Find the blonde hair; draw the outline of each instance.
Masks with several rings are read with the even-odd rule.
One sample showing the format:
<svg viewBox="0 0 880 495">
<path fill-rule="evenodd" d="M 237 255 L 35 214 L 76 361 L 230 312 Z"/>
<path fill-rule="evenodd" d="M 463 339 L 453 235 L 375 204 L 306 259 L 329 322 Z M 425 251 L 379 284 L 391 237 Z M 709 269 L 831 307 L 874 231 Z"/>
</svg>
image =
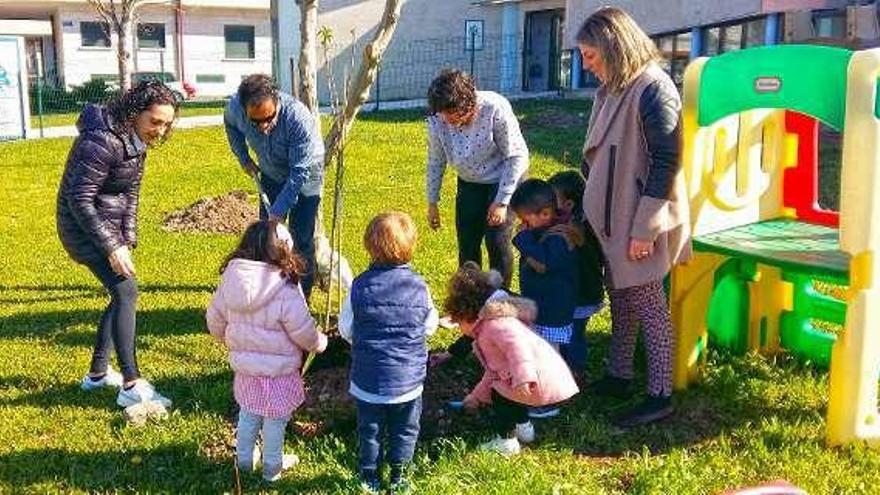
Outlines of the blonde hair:
<svg viewBox="0 0 880 495">
<path fill-rule="evenodd" d="M 415 225 L 411 217 L 403 212 L 392 211 L 379 214 L 371 220 L 364 234 L 364 244 L 372 259 L 372 263 L 387 264 L 405 264 L 412 260 L 417 234 Z"/>
<path fill-rule="evenodd" d="M 602 83 L 614 94 L 620 93 L 644 70 L 645 66 L 660 59 L 660 54 L 655 44 L 627 13 L 617 7 L 601 7 L 586 20 L 576 35 L 576 42 L 580 45 L 590 45 L 598 50 L 605 64 L 606 72 L 606 80 Z"/>
</svg>

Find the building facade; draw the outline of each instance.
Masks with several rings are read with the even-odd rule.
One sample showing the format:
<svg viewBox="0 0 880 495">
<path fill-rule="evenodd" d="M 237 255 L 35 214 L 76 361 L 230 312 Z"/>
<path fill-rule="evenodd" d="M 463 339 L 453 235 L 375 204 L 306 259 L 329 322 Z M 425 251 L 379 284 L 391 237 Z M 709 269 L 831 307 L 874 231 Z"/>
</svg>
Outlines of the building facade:
<svg viewBox="0 0 880 495">
<path fill-rule="evenodd" d="M 565 48 L 573 48 L 577 30 L 589 14 L 601 6 L 611 4 L 626 10 L 655 41 L 664 57 L 666 68 L 680 85 L 684 70 L 690 60 L 699 56 L 709 56 L 755 46 L 783 43 L 815 43 L 856 48 L 874 47 L 880 44 L 880 29 L 878 25 L 878 6 L 876 0 L 726 0 L 722 1 L 656 0 L 649 1 L 627 0 L 612 2 L 596 0 L 567 0 Z M 573 87 L 585 87 L 597 84 L 593 77 L 581 68 L 579 52 L 572 50 Z"/>
<path fill-rule="evenodd" d="M 198 97 L 226 96 L 234 92 L 244 74 L 272 71 L 272 37 L 269 13 L 269 0 L 174 0 L 140 9 L 133 34 L 135 50 L 132 54 L 134 73 L 156 75 L 170 80 L 184 81 L 194 88 Z M 50 84 L 68 88 L 99 78 L 115 80 L 117 76 L 116 35 L 108 30 L 85 0 L 0 0 L 0 34 L 23 36 L 26 41 L 29 77 L 32 82 L 39 78 Z"/>
</svg>

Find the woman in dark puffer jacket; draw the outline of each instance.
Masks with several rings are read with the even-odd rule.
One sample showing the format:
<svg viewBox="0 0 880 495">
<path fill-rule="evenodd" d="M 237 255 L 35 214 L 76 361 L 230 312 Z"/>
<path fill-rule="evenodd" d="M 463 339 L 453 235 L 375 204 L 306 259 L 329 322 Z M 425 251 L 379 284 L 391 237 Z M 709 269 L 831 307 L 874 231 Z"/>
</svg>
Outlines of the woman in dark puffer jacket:
<svg viewBox="0 0 880 495">
<path fill-rule="evenodd" d="M 83 110 L 77 123 L 80 135 L 75 141 L 68 157 L 57 199 L 57 230 L 63 246 L 73 260 L 86 266 L 109 292 L 111 299 L 100 320 L 90 370 L 80 384 L 85 391 L 107 386 L 120 387 L 116 402 L 123 408 L 151 399 L 170 407 L 170 401 L 156 392 L 148 382 L 140 378 L 135 349 L 135 313 L 138 292 L 131 252 L 137 244 L 137 212 L 140 187 L 147 147 L 163 142 L 177 115 L 178 102 L 171 90 L 158 81 L 144 81 L 110 102 L 106 107 L 88 104 Z M 108 354 L 111 344 L 115 348 L 122 374 L 110 368 Z"/>
</svg>

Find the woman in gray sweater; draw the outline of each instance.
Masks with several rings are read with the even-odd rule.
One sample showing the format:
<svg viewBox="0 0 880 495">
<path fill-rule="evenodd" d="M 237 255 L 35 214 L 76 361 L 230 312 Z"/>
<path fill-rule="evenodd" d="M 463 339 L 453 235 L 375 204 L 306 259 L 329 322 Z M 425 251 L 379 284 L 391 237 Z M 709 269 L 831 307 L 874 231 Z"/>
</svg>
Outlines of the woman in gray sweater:
<svg viewBox="0 0 880 495">
<path fill-rule="evenodd" d="M 459 265 L 472 261 L 481 265 L 481 245 L 485 237 L 490 267 L 502 273 L 505 288 L 510 285 L 513 259 L 510 243 L 513 221 L 507 207 L 514 190 L 529 167 L 528 150 L 510 103 L 501 95 L 487 91 L 477 91 L 473 79 L 468 75 L 456 69 L 448 69 L 441 72 L 430 85 L 428 93 L 429 116 L 427 120 L 429 142 L 427 174 L 428 220 L 432 229 L 438 229 L 441 225 L 438 205 L 443 178 L 448 164 L 455 168 L 458 176 L 456 203 L 456 225 Z"/>
</svg>

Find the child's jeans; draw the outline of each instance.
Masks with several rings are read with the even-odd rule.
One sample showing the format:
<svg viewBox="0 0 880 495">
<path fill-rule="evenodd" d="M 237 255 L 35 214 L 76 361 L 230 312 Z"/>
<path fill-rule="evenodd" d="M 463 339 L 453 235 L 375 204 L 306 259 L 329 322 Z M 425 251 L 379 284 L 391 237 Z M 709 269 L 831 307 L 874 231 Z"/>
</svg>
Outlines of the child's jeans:
<svg viewBox="0 0 880 495">
<path fill-rule="evenodd" d="M 412 460 L 420 428 L 420 419 L 422 408 L 422 397 L 420 396 L 412 401 L 394 404 L 375 404 L 356 399 L 357 419 L 357 428 L 359 444 L 359 468 L 361 472 L 378 470 L 384 459 L 394 468 L 402 466 Z"/>
<path fill-rule="evenodd" d="M 261 428 L 263 435 L 263 454 L 262 459 L 264 477 L 271 477 L 282 471 L 283 461 L 283 450 L 285 431 L 290 418 L 270 418 L 256 415 L 241 409 L 239 413 L 239 418 L 236 439 L 236 450 L 238 458 L 239 466 L 246 470 L 252 470 L 254 465 L 254 449 Z"/>
<path fill-rule="evenodd" d="M 526 405 L 512 401 L 499 394 L 493 389 L 491 407 L 493 431 L 502 438 L 513 438 L 516 425 L 529 422 L 528 409 Z"/>
</svg>

